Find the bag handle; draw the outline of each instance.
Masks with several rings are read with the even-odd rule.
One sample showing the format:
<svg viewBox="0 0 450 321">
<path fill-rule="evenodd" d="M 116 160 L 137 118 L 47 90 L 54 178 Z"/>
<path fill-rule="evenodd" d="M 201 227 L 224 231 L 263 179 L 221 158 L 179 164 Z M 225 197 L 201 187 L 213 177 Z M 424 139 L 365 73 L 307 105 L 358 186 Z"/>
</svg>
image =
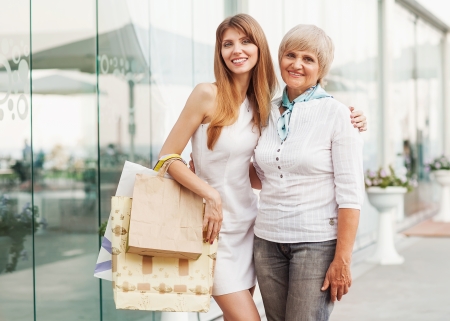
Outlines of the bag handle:
<svg viewBox="0 0 450 321">
<path fill-rule="evenodd" d="M 167 172 L 171 164 L 176 161 L 184 161 L 179 157 L 174 157 L 165 161 L 164 163 L 161 167 L 158 172 L 158 177 L 163 177 Z"/>
<path fill-rule="evenodd" d="M 170 159 L 175 158 L 179 159 L 181 161 L 187 166 L 187 163 L 183 160 L 179 154 L 166 154 L 168 155 L 161 156 L 161 157 L 156 164 L 153 169 L 153 170 L 157 172 L 160 170 L 164 163 Z"/>
</svg>

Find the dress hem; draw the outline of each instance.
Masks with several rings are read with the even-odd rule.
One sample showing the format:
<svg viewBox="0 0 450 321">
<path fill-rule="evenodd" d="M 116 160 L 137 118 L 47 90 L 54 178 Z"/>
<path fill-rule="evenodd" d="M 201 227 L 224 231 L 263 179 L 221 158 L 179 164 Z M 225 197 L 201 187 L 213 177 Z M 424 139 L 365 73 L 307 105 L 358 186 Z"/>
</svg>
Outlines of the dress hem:
<svg viewBox="0 0 450 321">
<path fill-rule="evenodd" d="M 252 283 L 249 283 L 254 285 L 244 286 L 243 286 L 237 289 L 231 289 L 228 287 L 221 287 L 221 290 L 223 291 L 217 291 L 221 293 L 219 294 L 214 290 L 214 286 L 212 296 L 220 296 L 224 295 L 238 292 L 246 290 L 248 290 L 253 287 L 256 286 L 256 281 Z"/>
</svg>

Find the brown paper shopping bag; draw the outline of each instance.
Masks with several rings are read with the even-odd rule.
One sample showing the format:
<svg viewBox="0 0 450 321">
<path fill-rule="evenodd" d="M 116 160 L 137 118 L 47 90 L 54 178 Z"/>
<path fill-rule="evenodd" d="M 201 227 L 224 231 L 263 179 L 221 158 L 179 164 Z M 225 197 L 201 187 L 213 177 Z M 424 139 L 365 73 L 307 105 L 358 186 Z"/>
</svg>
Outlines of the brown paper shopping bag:
<svg viewBox="0 0 450 321">
<path fill-rule="evenodd" d="M 217 240 L 211 245 L 207 243 L 202 243 L 202 255 L 196 260 L 191 260 L 172 258 L 143 256 L 125 252 L 132 204 L 131 198 L 123 197 L 113 197 L 111 218 L 113 227 L 112 246 L 113 259 L 112 264 L 113 287 L 115 304 L 117 309 L 184 312 L 208 312 L 210 305 L 210 296 L 212 292 L 214 267 L 216 258 L 217 246 Z"/>
<path fill-rule="evenodd" d="M 196 259 L 201 255 L 203 239 L 202 232 L 203 208 L 203 199 L 199 196 L 172 179 L 163 177 L 171 163 L 176 160 L 171 159 L 166 162 L 156 176 L 137 174 L 134 186 L 131 218 L 127 252 L 150 256 L 167 257 L 187 259 Z"/>
</svg>

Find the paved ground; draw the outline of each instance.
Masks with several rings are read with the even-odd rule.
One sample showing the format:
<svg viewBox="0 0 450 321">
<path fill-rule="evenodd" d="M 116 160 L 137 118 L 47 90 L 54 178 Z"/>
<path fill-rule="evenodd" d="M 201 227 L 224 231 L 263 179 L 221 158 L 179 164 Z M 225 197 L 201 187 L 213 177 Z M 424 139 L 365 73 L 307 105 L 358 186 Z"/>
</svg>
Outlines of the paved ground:
<svg viewBox="0 0 450 321">
<path fill-rule="evenodd" d="M 405 264 L 394 266 L 373 266 L 363 263 L 356 264 L 354 270 L 357 276 L 349 294 L 345 296 L 343 300 L 335 305 L 331 321 L 445 321 L 450 320 L 450 238 L 407 238 L 399 246 L 399 252 L 405 259 Z"/>
<path fill-rule="evenodd" d="M 353 270 L 354 282 L 350 292 L 336 305 L 330 321 L 450 321 L 450 238 L 420 238 L 412 237 L 400 239 L 396 246 L 405 259 L 405 264 L 397 266 L 377 266 L 364 263 L 374 246 L 355 253 Z M 67 320 L 97 320 L 99 313 L 99 305 L 98 281 L 91 276 L 97 254 L 84 254 L 80 251 L 73 257 L 39 266 L 36 270 L 36 283 L 38 290 L 36 299 L 38 316 L 38 320 L 54 321 Z M 12 274 L 4 274 L 0 276 L 0 321 L 28 321 L 33 318 L 32 301 L 32 270 L 27 268 Z M 103 295 L 103 315 L 105 321 L 156 321 L 161 317 L 144 311 L 117 311 L 114 307 L 109 282 L 104 282 Z M 212 304 L 210 313 L 201 315 L 201 320 L 220 320 L 220 310 Z M 259 293 L 255 293 L 255 300 L 262 314 L 264 313 Z M 190 314 L 189 321 L 197 321 L 197 314 Z"/>
<path fill-rule="evenodd" d="M 450 321 L 450 238 L 426 238 L 398 236 L 396 244 L 398 251 L 405 259 L 405 264 L 394 266 L 382 266 L 366 263 L 365 259 L 370 256 L 374 249 L 374 245 L 354 254 L 354 263 L 352 269 L 354 281 L 350 292 L 342 300 L 336 304 L 330 321 Z M 262 321 L 266 320 L 263 313 L 259 293 L 255 293 L 255 300 L 262 315 Z M 216 320 L 223 320 L 221 317 Z"/>
</svg>

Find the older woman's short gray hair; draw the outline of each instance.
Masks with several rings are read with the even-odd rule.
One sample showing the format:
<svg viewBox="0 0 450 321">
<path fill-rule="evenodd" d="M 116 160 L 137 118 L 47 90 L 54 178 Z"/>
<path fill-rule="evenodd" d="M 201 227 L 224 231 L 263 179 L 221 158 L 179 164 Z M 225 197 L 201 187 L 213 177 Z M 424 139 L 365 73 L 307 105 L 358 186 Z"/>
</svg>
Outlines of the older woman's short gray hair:
<svg viewBox="0 0 450 321">
<path fill-rule="evenodd" d="M 334 56 L 334 46 L 330 37 L 320 28 L 314 25 L 299 24 L 288 31 L 283 38 L 279 47 L 278 58 L 280 63 L 283 56 L 287 51 L 294 50 L 306 50 L 314 52 L 317 55 L 319 67 L 319 77 L 318 81 L 323 85 L 323 79 L 327 74 L 331 66 Z"/>
</svg>

